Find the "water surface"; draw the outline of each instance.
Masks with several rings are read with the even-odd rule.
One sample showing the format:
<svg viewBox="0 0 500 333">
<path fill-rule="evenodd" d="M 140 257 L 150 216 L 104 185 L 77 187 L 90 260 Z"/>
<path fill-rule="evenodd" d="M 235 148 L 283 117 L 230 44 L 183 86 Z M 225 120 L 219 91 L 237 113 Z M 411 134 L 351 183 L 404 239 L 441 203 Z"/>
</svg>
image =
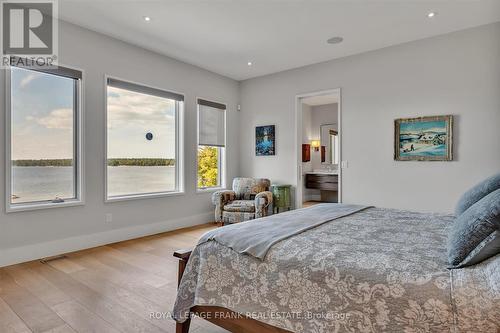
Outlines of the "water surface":
<svg viewBox="0 0 500 333">
<path fill-rule="evenodd" d="M 75 190 L 74 167 L 12 167 L 12 174 L 13 178 L 12 185 L 13 203 L 23 203 L 27 202 L 52 200 L 57 197 L 65 199 L 75 198 Z M 171 191 L 175 190 L 175 167 L 169 166 L 120 166 L 116 167 L 108 167 L 108 190 L 109 196 L 117 196 L 135 194 Z"/>
</svg>

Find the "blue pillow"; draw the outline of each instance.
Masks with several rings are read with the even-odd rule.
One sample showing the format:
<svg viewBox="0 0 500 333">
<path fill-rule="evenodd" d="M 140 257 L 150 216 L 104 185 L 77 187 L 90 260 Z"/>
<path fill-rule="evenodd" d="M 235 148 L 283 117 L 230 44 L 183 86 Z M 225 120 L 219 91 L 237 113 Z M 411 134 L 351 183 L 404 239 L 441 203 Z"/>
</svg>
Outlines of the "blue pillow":
<svg viewBox="0 0 500 333">
<path fill-rule="evenodd" d="M 456 219 L 451 227 L 448 237 L 448 259 L 452 268 L 461 267 L 474 264 L 500 253 L 500 189 L 492 192 L 474 204 Z"/>
<path fill-rule="evenodd" d="M 499 173 L 484 180 L 467 191 L 462 195 L 458 202 L 455 210 L 455 214 L 457 217 L 466 211 L 466 210 L 485 196 L 494 191 L 500 188 L 500 173 Z"/>
</svg>

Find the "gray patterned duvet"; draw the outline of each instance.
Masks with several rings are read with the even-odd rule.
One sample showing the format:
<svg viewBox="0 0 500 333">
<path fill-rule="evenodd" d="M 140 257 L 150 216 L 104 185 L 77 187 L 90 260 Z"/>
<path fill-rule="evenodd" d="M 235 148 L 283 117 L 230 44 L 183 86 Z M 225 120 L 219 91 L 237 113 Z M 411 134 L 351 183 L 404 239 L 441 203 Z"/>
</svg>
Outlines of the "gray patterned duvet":
<svg viewBox="0 0 500 333">
<path fill-rule="evenodd" d="M 282 241 L 274 245 L 263 260 L 236 252 L 213 241 L 198 245 L 192 254 L 180 285 L 174 312 L 176 320 L 183 321 L 189 308 L 195 305 L 211 305 L 224 307 L 269 324 L 295 332 L 499 332 L 500 325 L 500 255 L 474 266 L 450 271 L 446 269 L 446 229 L 453 220 L 451 215 L 417 213 L 376 208 L 369 209 L 332 221 Z"/>
</svg>

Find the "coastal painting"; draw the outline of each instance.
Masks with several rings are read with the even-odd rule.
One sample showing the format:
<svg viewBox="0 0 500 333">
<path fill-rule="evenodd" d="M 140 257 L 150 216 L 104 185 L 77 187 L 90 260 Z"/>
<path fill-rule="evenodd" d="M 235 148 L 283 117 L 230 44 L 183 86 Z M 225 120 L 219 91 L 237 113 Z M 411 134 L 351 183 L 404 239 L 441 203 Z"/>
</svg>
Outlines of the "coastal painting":
<svg viewBox="0 0 500 333">
<path fill-rule="evenodd" d="M 453 118 L 450 114 L 445 116 L 439 116 L 399 119 L 395 119 L 395 152 L 394 156 L 397 161 L 449 161 L 453 160 L 452 151 L 453 138 L 452 131 L 452 126 Z"/>
<path fill-rule="evenodd" d="M 264 126 L 256 126 L 256 142 L 255 146 L 256 152 L 256 156 L 271 156 L 275 155 L 276 151 L 275 132 L 275 125 L 268 125 Z"/>
</svg>

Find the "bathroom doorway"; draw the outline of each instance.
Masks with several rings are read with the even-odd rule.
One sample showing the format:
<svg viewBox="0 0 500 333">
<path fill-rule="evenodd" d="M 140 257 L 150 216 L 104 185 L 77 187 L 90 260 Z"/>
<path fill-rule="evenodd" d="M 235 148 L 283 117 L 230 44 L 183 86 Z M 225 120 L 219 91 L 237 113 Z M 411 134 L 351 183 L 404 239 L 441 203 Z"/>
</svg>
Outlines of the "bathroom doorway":
<svg viewBox="0 0 500 333">
<path fill-rule="evenodd" d="M 322 202 L 341 202 L 342 198 L 341 191 L 341 160 L 341 89 L 330 90 L 298 95 L 296 99 L 297 141 L 297 174 L 296 207 L 308 206 Z"/>
</svg>

